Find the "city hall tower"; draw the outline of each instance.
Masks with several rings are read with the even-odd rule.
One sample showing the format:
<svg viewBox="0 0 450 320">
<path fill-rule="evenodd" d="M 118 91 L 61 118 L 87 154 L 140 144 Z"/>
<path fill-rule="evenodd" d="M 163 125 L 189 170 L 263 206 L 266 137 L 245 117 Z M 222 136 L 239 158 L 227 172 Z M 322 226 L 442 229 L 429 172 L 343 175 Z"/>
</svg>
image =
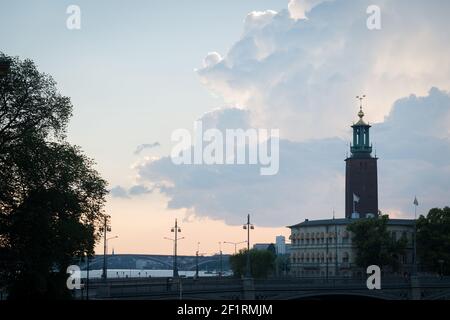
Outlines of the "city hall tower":
<svg viewBox="0 0 450 320">
<path fill-rule="evenodd" d="M 362 109 L 362 101 L 364 97 L 357 97 L 360 101 L 360 110 L 358 114 L 359 121 L 352 126 L 353 132 L 353 142 L 350 146 L 351 155 L 346 160 L 346 168 L 345 213 L 346 218 L 362 218 L 378 216 L 378 195 L 377 172 L 377 162 L 378 158 L 372 156 L 372 145 L 370 141 L 370 125 L 364 121 L 364 113 Z"/>
</svg>

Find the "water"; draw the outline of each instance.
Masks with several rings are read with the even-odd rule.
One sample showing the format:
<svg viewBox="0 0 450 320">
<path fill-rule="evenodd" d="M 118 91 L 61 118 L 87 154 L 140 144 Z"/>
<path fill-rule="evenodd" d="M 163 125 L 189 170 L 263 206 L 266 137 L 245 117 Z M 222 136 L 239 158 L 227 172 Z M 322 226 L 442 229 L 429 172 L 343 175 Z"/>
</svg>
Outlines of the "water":
<svg viewBox="0 0 450 320">
<path fill-rule="evenodd" d="M 162 270 L 128 269 L 107 269 L 107 278 L 138 278 L 153 277 L 151 278 L 160 277 L 173 277 L 173 270 Z M 101 278 L 102 270 L 89 270 L 89 279 Z M 199 271 L 199 277 L 212 277 L 217 276 L 220 274 L 217 272 Z M 179 271 L 179 275 L 182 276 L 191 277 L 195 276 L 195 271 Z M 87 278 L 87 271 L 83 270 L 81 272 L 81 278 Z M 225 277 L 231 275 L 231 272 L 224 271 L 223 274 Z"/>
</svg>

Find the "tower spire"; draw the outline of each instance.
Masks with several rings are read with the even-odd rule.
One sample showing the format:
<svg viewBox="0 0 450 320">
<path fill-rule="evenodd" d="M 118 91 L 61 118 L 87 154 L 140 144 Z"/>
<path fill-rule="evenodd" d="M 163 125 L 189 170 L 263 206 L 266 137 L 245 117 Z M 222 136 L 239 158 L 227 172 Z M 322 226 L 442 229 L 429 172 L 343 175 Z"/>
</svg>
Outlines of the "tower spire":
<svg viewBox="0 0 450 320">
<path fill-rule="evenodd" d="M 360 102 L 360 110 L 358 114 L 359 117 L 361 121 L 364 116 L 364 111 L 363 113 L 362 106 L 363 106 L 362 102 L 366 96 L 367 95 L 363 95 L 359 96 L 356 96 L 356 97 Z"/>
<path fill-rule="evenodd" d="M 353 130 L 353 145 L 351 145 L 350 149 L 353 157 L 371 157 L 372 147 L 370 143 L 369 133 L 370 125 L 363 120 L 364 114 L 362 107 L 363 107 L 363 101 L 366 97 L 366 95 L 356 96 L 360 103 L 360 109 L 358 113 L 359 121 L 352 126 Z"/>
</svg>

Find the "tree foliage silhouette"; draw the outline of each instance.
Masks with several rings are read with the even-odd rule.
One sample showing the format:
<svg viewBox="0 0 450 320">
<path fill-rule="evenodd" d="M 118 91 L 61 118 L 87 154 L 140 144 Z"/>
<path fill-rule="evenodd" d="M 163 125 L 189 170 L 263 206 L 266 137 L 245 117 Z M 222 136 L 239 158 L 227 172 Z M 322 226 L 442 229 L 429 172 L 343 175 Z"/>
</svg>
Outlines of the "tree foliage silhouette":
<svg viewBox="0 0 450 320">
<path fill-rule="evenodd" d="M 0 52 L 0 58 L 7 59 L 12 63 L 6 76 L 0 77 L 0 285 L 7 285 L 10 298 L 64 298 L 70 296 L 65 283 L 68 276 L 65 269 L 72 263 L 74 258 L 93 254 L 95 243 L 100 239 L 100 228 L 105 216 L 103 208 L 107 192 L 106 183 L 94 168 L 94 162 L 83 154 L 81 148 L 69 144 L 65 138 L 67 125 L 72 113 L 72 105 L 69 98 L 58 93 L 55 82 L 52 77 L 40 72 L 32 61 L 8 57 Z"/>
<path fill-rule="evenodd" d="M 420 216 L 417 222 L 417 239 L 418 261 L 423 269 L 446 275 L 450 274 L 450 207 L 446 207 L 442 209 L 438 208 L 431 209 L 426 217 Z"/>
<path fill-rule="evenodd" d="M 250 269 L 252 277 L 259 278 L 267 278 L 275 269 L 275 261 L 276 257 L 274 253 L 270 250 L 261 250 L 251 249 L 250 252 Z M 236 254 L 235 254 L 230 257 L 230 265 L 233 272 L 236 277 L 240 277 L 245 275 L 247 266 L 247 257 L 248 251 L 245 249 Z"/>
<path fill-rule="evenodd" d="M 400 265 L 399 257 L 405 254 L 407 239 L 402 236 L 401 238 L 397 240 L 392 237 L 387 229 L 387 225 L 389 220 L 388 216 L 385 215 L 378 218 L 358 219 L 347 226 L 347 228 L 352 234 L 352 241 L 356 248 L 356 255 L 355 262 L 359 267 L 366 268 L 371 265 L 385 266 L 389 266 L 395 271 L 397 271 Z"/>
</svg>

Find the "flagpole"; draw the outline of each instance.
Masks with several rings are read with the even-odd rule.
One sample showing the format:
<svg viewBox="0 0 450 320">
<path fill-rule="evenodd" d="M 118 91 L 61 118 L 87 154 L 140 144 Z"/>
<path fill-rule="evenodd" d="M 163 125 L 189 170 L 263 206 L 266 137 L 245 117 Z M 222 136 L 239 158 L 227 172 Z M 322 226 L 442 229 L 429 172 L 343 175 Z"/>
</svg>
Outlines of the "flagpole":
<svg viewBox="0 0 450 320">
<path fill-rule="evenodd" d="M 416 243 L 417 235 L 417 208 L 418 204 L 417 197 L 415 197 L 414 204 L 415 219 L 414 220 L 414 255 L 413 274 L 416 275 L 417 271 L 417 247 Z"/>
</svg>

